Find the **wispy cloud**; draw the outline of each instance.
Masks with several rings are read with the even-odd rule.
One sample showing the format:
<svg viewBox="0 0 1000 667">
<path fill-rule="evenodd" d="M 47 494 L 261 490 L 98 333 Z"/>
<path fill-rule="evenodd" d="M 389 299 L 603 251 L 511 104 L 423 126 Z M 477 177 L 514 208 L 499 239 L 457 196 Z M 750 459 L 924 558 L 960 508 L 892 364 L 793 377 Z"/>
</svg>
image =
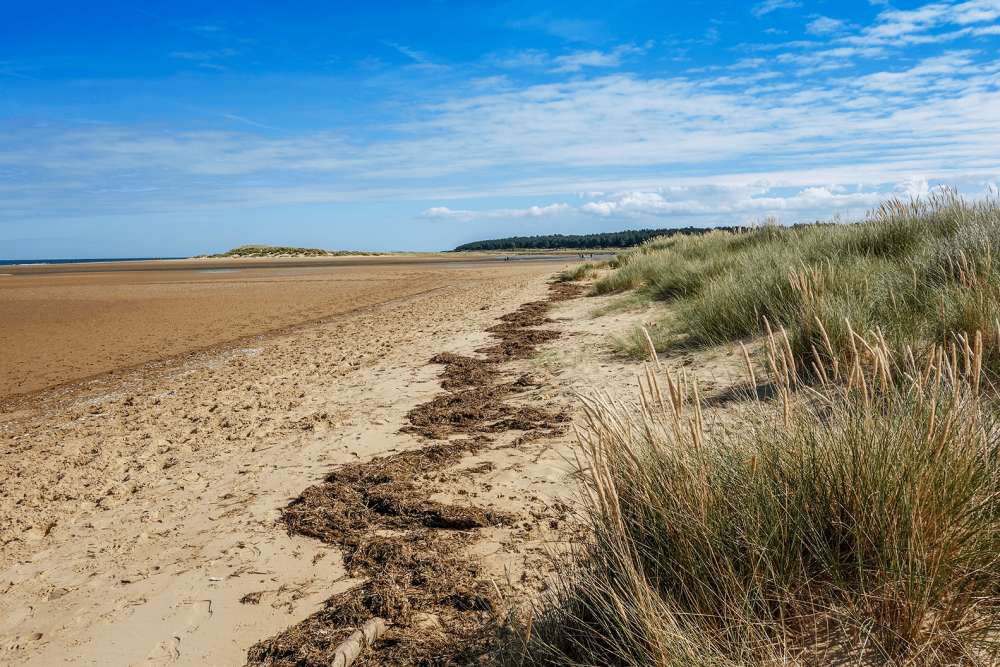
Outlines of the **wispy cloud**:
<svg viewBox="0 0 1000 667">
<path fill-rule="evenodd" d="M 587 216 L 639 222 L 643 224 L 663 224 L 663 219 L 683 219 L 692 224 L 717 224 L 721 219 L 733 224 L 745 224 L 772 217 L 789 222 L 812 218 L 825 218 L 836 214 L 857 218 L 889 197 L 908 198 L 927 195 L 932 188 L 926 178 L 912 175 L 897 182 L 863 186 L 838 184 L 811 185 L 804 187 L 789 187 L 760 182 L 724 185 L 670 186 L 647 190 L 634 190 L 605 194 L 597 193 L 582 197 L 585 201 L 579 204 L 559 203 L 515 209 L 456 210 L 445 207 L 432 207 L 423 212 L 422 217 L 461 222 L 549 217 L 572 219 Z"/>
<path fill-rule="evenodd" d="M 554 57 L 552 71 L 557 73 L 576 72 L 588 67 L 595 68 L 616 68 L 621 66 L 623 59 L 628 56 L 642 53 L 643 49 L 633 45 L 622 45 L 610 51 L 591 50 L 587 51 L 579 51 Z"/>
<path fill-rule="evenodd" d="M 224 25 L 218 24 L 200 24 L 192 26 L 188 29 L 192 32 L 207 35 L 217 35 L 227 33 L 228 29 Z"/>
<path fill-rule="evenodd" d="M 506 26 L 514 29 L 540 31 L 564 40 L 574 42 L 585 42 L 596 41 L 602 38 L 604 34 L 604 27 L 600 21 L 576 18 L 571 19 L 554 17 L 547 15 L 537 15 L 532 17 L 509 21 Z"/>
<path fill-rule="evenodd" d="M 265 129 L 278 129 L 270 125 L 256 121 L 252 119 L 238 114 L 228 113 L 220 113 L 222 117 L 235 122 L 240 123 L 254 127 Z"/>
<path fill-rule="evenodd" d="M 433 64 L 431 59 L 427 54 L 407 46 L 391 41 L 383 41 L 384 44 L 413 61 L 419 64 Z"/>
<path fill-rule="evenodd" d="M 831 46 L 800 52 L 792 52 L 782 53 L 774 57 L 775 63 L 796 65 L 804 68 L 808 68 L 808 72 L 826 71 L 845 68 L 854 65 L 858 59 L 875 59 L 885 57 L 888 52 L 886 48 L 881 46 Z"/>
<path fill-rule="evenodd" d="M 909 68 L 822 80 L 802 80 L 790 88 L 771 84 L 757 91 L 753 85 L 761 73 L 749 71 L 743 81 L 728 75 L 703 78 L 653 79 L 624 74 L 467 93 L 426 109 L 423 119 L 392 128 L 393 138 L 362 143 L 331 132 L 269 137 L 240 132 L 151 132 L 110 126 L 86 129 L 27 128 L 0 138 L 0 166 L 43 173 L 52 190 L 70 198 L 120 182 L 124 173 L 138 182 L 163 181 L 166 174 L 194 200 L 234 204 L 362 200 L 368 198 L 430 199 L 499 196 L 547 196 L 590 190 L 641 192 L 642 184 L 689 180 L 749 182 L 762 179 L 785 185 L 879 184 L 915 171 L 932 180 L 999 172 L 994 147 L 1000 143 L 1000 61 L 977 61 L 967 52 L 954 52 L 922 60 Z M 595 200 L 595 206 L 620 214 L 637 209 L 638 199 Z M 647 196 L 646 209 L 685 211 L 671 199 L 663 206 Z M 452 217 L 470 217 L 467 206 Z"/>
<path fill-rule="evenodd" d="M 845 211 L 853 209 L 857 213 L 874 206 L 888 195 L 901 189 L 897 183 L 892 189 L 883 188 L 849 189 L 842 185 L 834 184 L 792 189 L 764 186 L 679 188 L 657 191 L 635 191 L 618 193 L 610 197 L 585 203 L 579 208 L 583 212 L 604 217 L 668 217 L 676 215 L 703 216 L 735 216 L 741 223 L 756 217 L 816 211 Z"/>
<path fill-rule="evenodd" d="M 912 9 L 889 8 L 882 11 L 874 24 L 850 39 L 855 42 L 880 43 L 890 43 L 897 46 L 915 43 L 933 43 L 953 40 L 963 36 L 976 36 L 997 34 L 994 26 L 982 26 L 1000 19 L 1000 3 L 995 0 L 967 0 L 960 2 L 934 2 Z M 936 30 L 949 27 L 954 29 L 931 33 Z"/>
<path fill-rule="evenodd" d="M 231 58 L 240 54 L 239 50 L 231 48 L 220 48 L 222 49 L 199 50 L 186 50 L 174 51 L 170 53 L 171 57 L 176 59 L 203 62 L 209 62 L 221 59 Z"/>
<path fill-rule="evenodd" d="M 431 72 L 441 71 L 449 69 L 447 65 L 437 62 L 427 53 L 411 47 L 391 41 L 386 40 L 382 43 L 399 53 L 411 61 L 410 67 Z"/>
<path fill-rule="evenodd" d="M 760 18 L 766 15 L 782 9 L 793 9 L 803 6 L 799 0 L 764 0 L 756 4 L 751 8 L 751 12 L 756 18 Z"/>
<path fill-rule="evenodd" d="M 782 52 L 777 58 L 779 63 L 798 65 L 806 69 L 803 73 L 844 68 L 858 64 L 861 60 L 882 59 L 912 47 L 944 46 L 962 39 L 986 39 L 1000 35 L 1000 2 L 996 0 L 973 0 L 947 1 L 942 0 L 905 10 L 890 7 L 884 3 L 871 3 L 885 7 L 868 26 L 856 26 L 840 19 L 817 15 L 804 26 L 814 39 L 757 45 L 748 45 L 744 48 Z"/>
<path fill-rule="evenodd" d="M 537 49 L 524 49 L 500 54 L 492 54 L 486 59 L 490 64 L 507 69 L 534 68 L 546 67 L 551 64 L 552 58 L 548 52 Z"/>
<path fill-rule="evenodd" d="M 467 222 L 476 220 L 538 218 L 561 215 L 569 212 L 573 209 L 567 204 L 563 203 L 545 205 L 538 205 L 520 209 L 467 210 L 459 209 L 452 209 L 444 206 L 432 207 L 424 211 L 421 215 L 425 218 L 441 220 Z"/>
<path fill-rule="evenodd" d="M 814 35 L 826 35 L 838 32 L 845 28 L 845 21 L 825 16 L 819 16 L 810 21 L 806 26 L 806 31 Z"/>
<path fill-rule="evenodd" d="M 529 49 L 490 55 L 487 60 L 490 64 L 507 69 L 540 69 L 555 73 L 572 73 L 579 72 L 587 68 L 618 68 L 631 56 L 640 55 L 646 51 L 646 47 L 632 44 L 621 44 L 609 50 L 590 49 L 586 50 L 577 50 L 555 55 L 543 50 Z"/>
<path fill-rule="evenodd" d="M 396 115 L 373 118 L 361 133 L 321 126 L 274 132 L 255 118 L 270 118 L 228 103 L 218 130 L 203 129 L 207 111 L 198 116 L 201 129 L 152 127 L 137 124 L 0 126 L 0 168 L 7 185 L 45 184 L 44 189 L 21 188 L 0 198 L 0 221 L 24 215 L 68 216 L 80 211 L 121 214 L 189 208 L 404 201 L 414 216 L 444 220 L 549 219 L 570 216 L 630 220 L 636 216 L 717 221 L 783 211 L 794 217 L 863 207 L 907 183 L 960 182 L 973 189 L 1000 173 L 995 147 L 1000 144 L 1000 62 L 994 37 L 1000 12 L 994 1 L 935 2 L 913 10 L 883 9 L 869 26 L 825 26 L 811 39 L 749 48 L 728 66 L 677 71 L 640 66 L 645 46 L 520 51 L 480 58 L 464 70 L 455 64 L 446 83 Z M 386 42 L 406 63 L 373 62 L 379 73 L 400 68 L 414 87 L 434 77 L 419 78 L 421 69 L 438 67 L 434 57 L 411 46 Z M 210 64 L 231 55 L 194 51 L 174 54 L 180 60 Z M 571 192 L 617 193 L 573 200 Z M 952 44 L 956 30 L 976 39 Z M 809 26 L 820 18 L 802 18 Z"/>
</svg>

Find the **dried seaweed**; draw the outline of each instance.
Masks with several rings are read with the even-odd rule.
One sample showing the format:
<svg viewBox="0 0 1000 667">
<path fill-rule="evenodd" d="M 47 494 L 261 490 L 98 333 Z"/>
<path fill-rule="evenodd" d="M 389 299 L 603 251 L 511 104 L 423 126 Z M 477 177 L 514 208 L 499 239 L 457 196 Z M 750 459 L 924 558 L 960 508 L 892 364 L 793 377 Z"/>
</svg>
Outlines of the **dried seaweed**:
<svg viewBox="0 0 1000 667">
<path fill-rule="evenodd" d="M 307 488 L 282 514 L 288 531 L 309 536 L 340 547 L 348 574 L 365 578 L 364 584 L 330 598 L 321 611 L 250 649 L 247 664 L 280 667 L 318 667 L 328 665 L 338 644 L 371 617 L 384 617 L 391 626 L 374 651 L 362 656 L 355 665 L 442 666 L 476 664 L 494 648 L 499 611 L 498 592 L 494 584 L 485 582 L 475 561 L 464 555 L 478 528 L 501 524 L 512 525 L 516 517 L 474 506 L 456 505 L 431 500 L 433 475 L 456 465 L 467 453 L 474 453 L 491 442 L 486 434 L 523 430 L 515 445 L 558 432 L 569 418 L 563 409 L 551 411 L 514 402 L 541 384 L 529 375 L 505 379 L 502 366 L 510 360 L 531 357 L 539 345 L 559 337 L 559 332 L 534 328 L 551 322 L 547 315 L 552 303 L 580 294 L 579 286 L 553 282 L 548 300 L 526 303 L 488 330 L 499 342 L 478 350 L 482 358 L 440 352 L 430 362 L 444 366 L 439 378 L 444 393 L 410 411 L 406 430 L 433 440 L 466 433 L 468 438 L 430 444 L 422 448 L 340 467 L 319 484 Z"/>
<path fill-rule="evenodd" d="M 381 529 L 413 529 L 422 527 L 461 530 L 504 523 L 507 518 L 498 513 L 469 506 L 457 506 L 430 500 L 428 485 L 419 481 L 430 473 L 454 465 L 464 453 L 476 451 L 481 445 L 467 441 L 457 443 L 436 444 L 416 450 L 344 466 L 332 473 L 321 483 L 308 488 L 286 508 L 282 517 L 290 532 L 306 535 L 332 544 L 351 545 L 373 531 Z"/>
<path fill-rule="evenodd" d="M 500 605 L 495 587 L 483 581 L 475 563 L 459 555 L 470 540 L 466 535 L 425 530 L 398 536 L 369 538 L 346 552 L 345 563 L 350 573 L 369 577 L 363 585 L 329 598 L 322 610 L 279 634 L 252 647 L 248 654 L 248 664 L 278 667 L 327 667 L 339 643 L 357 627 L 373 616 L 385 618 L 391 625 L 376 654 L 363 656 L 355 665 L 467 665 L 488 651 L 492 636 L 491 621 Z"/>
</svg>

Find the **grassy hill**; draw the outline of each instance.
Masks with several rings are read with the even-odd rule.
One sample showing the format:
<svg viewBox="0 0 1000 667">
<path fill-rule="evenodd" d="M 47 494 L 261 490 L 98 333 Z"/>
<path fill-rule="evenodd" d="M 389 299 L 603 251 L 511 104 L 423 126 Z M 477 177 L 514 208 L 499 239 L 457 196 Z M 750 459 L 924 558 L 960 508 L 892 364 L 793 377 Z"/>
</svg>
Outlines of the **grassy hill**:
<svg viewBox="0 0 1000 667">
<path fill-rule="evenodd" d="M 312 257 L 335 256 L 370 255 L 376 253 L 371 253 L 356 251 L 330 251 L 325 249 L 248 244 L 240 246 L 223 253 L 209 255 L 210 258 L 263 258 L 286 257 Z"/>
</svg>

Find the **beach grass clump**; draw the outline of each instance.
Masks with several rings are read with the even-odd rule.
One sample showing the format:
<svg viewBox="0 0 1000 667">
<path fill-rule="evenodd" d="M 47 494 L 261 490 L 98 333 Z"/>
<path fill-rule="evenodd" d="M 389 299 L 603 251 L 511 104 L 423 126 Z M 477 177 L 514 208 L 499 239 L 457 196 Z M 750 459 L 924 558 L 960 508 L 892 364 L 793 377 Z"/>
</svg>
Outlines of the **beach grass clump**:
<svg viewBox="0 0 1000 667">
<path fill-rule="evenodd" d="M 1000 292 L 1000 264 L 992 260 L 1000 245 L 1000 199 L 996 195 L 970 202 L 945 189 L 920 200 L 888 200 L 860 223 L 807 225 L 790 228 L 769 224 L 754 229 L 650 241 L 624 259 L 621 269 L 599 281 L 598 291 L 638 289 L 654 298 L 674 303 L 670 324 L 657 327 L 654 343 L 660 351 L 675 346 L 704 346 L 745 339 L 762 330 L 765 322 L 787 330 L 798 362 L 811 366 L 818 356 L 828 363 L 845 358 L 847 340 L 842 330 L 830 340 L 832 353 L 818 337 L 817 319 L 836 329 L 849 321 L 859 330 L 878 329 L 901 350 L 908 345 L 918 351 L 981 330 L 990 349 L 987 362 L 992 371 L 1000 372 L 1000 350 L 994 349 L 1000 333 L 998 299 Z M 632 355 L 642 357 L 646 350 L 641 344 L 627 349 Z"/>
<path fill-rule="evenodd" d="M 694 293 L 699 285 L 724 268 L 720 263 L 726 260 L 723 250 L 728 247 L 732 234 L 728 231 L 715 231 L 694 236 L 682 234 L 652 239 L 632 250 L 617 257 L 616 271 L 595 283 L 595 294 L 615 293 L 646 286 L 658 299 Z M 672 261 L 681 256 L 684 262 Z"/>
<path fill-rule="evenodd" d="M 648 295 L 640 291 L 631 291 L 612 299 L 594 309 L 590 313 L 592 317 L 597 317 L 628 312 L 635 312 L 644 310 L 649 306 L 651 299 Z"/>
<path fill-rule="evenodd" d="M 672 324 L 668 321 L 664 320 L 655 322 L 647 326 L 639 326 L 628 329 L 621 334 L 613 336 L 611 340 L 611 345 L 613 349 L 620 353 L 628 355 L 634 350 L 646 350 L 648 355 L 651 345 L 655 350 L 656 342 L 672 335 Z"/>
<path fill-rule="evenodd" d="M 587 262 L 564 270 L 559 273 L 556 278 L 559 282 L 576 282 L 586 280 L 596 275 L 599 270 L 602 266 L 600 264 Z"/>
<path fill-rule="evenodd" d="M 939 347 L 923 361 L 897 354 L 875 331 L 862 336 L 851 329 L 855 352 L 839 378 L 804 390 L 786 335 L 773 331 L 767 344 L 768 378 L 778 400 L 753 403 L 737 426 L 710 425 L 694 382 L 684 376 L 647 374 L 640 405 L 626 405 L 596 396 L 585 401 L 587 424 L 580 437 L 586 454 L 581 471 L 588 484 L 584 503 L 589 539 L 558 568 L 559 580 L 520 635 L 515 658 L 542 665 L 694 666 L 699 665 L 993 665 L 1000 659 L 1000 437 L 994 404 L 983 398 L 982 361 L 971 347 Z"/>
<path fill-rule="evenodd" d="M 613 273 L 596 281 L 593 287 L 593 294 L 600 295 L 619 293 L 642 286 L 649 276 L 654 275 L 659 267 L 662 266 L 662 259 L 652 255 L 632 253 L 618 256 Z"/>
</svg>

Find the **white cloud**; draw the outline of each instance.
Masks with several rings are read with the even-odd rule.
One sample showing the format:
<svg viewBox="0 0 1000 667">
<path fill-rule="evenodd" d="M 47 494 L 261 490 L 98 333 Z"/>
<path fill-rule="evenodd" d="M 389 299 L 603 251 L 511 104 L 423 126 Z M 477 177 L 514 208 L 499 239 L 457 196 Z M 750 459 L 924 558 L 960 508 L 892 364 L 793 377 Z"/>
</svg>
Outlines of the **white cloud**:
<svg viewBox="0 0 1000 667">
<path fill-rule="evenodd" d="M 426 65 L 427 64 L 433 64 L 432 60 L 427 54 L 407 46 L 390 41 L 383 41 L 384 44 L 418 64 Z"/>
<path fill-rule="evenodd" d="M 807 32 L 816 35 L 826 35 L 838 32 L 845 27 L 845 22 L 841 20 L 825 16 L 819 16 L 808 23 L 806 27 Z"/>
<path fill-rule="evenodd" d="M 0 135 L 0 169 L 49 186 L 49 196 L 0 202 L 1 210 L 52 210 L 52 201 L 74 201 L 91 211 L 173 209 L 181 205 L 260 205 L 349 201 L 438 200 L 480 197 L 536 196 L 554 201 L 576 191 L 642 192 L 667 180 L 686 184 L 736 182 L 764 178 L 800 186 L 838 182 L 883 183 L 916 171 L 939 181 L 974 174 L 997 174 L 996 146 L 1000 144 L 1000 60 L 984 61 L 963 50 L 927 58 L 906 69 L 886 69 L 861 76 L 774 82 L 764 70 L 736 71 L 706 78 L 650 78 L 621 74 L 525 86 L 470 86 L 447 102 L 416 110 L 414 121 L 385 128 L 388 139 L 362 141 L 333 132 L 263 134 L 254 131 L 158 131 L 103 125 L 84 128 L 26 127 Z M 109 189 L 152 185 L 164 186 L 149 196 L 113 197 Z M 639 199 L 594 198 L 594 204 L 611 202 L 619 212 L 639 209 Z M 661 204 L 645 201 L 646 209 L 678 207 L 672 197 Z M 455 207 L 459 215 L 472 216 L 467 207 Z M 523 215 L 554 215 L 556 209 Z"/>
<path fill-rule="evenodd" d="M 607 68 L 615 68 L 620 66 L 623 58 L 629 55 L 641 53 L 643 49 L 630 45 L 622 45 L 611 51 L 601 51 L 595 50 L 581 51 L 554 57 L 554 66 L 551 71 L 558 73 L 573 72 L 579 71 L 586 67 Z"/>
<path fill-rule="evenodd" d="M 426 72 L 436 72 L 448 70 L 448 66 L 434 61 L 431 56 L 426 53 L 408 46 L 387 40 L 383 40 L 383 44 L 399 53 L 411 61 L 407 68 L 414 70 L 422 70 Z"/>
<path fill-rule="evenodd" d="M 546 15 L 540 15 L 529 18 L 507 22 L 508 27 L 524 30 L 537 30 L 567 41 L 587 42 L 599 39 L 604 33 L 603 25 L 598 21 L 582 19 L 568 19 L 553 17 Z"/>
<path fill-rule="evenodd" d="M 803 6 L 799 0 L 763 0 L 751 8 L 751 12 L 756 18 L 760 18 L 775 11 L 782 9 L 793 9 Z"/>
<path fill-rule="evenodd" d="M 480 90 L 490 90 L 507 89 L 511 88 L 512 84 L 511 80 L 505 75 L 495 75 L 486 77 L 476 78 L 471 80 L 470 85 L 473 89 Z"/>
<path fill-rule="evenodd" d="M 626 57 L 643 53 L 644 49 L 632 44 L 625 44 L 606 51 L 593 49 L 574 51 L 555 56 L 540 50 L 530 49 L 491 55 L 487 60 L 492 64 L 507 69 L 519 69 L 544 68 L 553 73 L 574 73 L 589 68 L 618 68 Z"/>
<path fill-rule="evenodd" d="M 476 220 L 538 218 L 553 216 L 569 212 L 572 208 L 566 203 L 557 203 L 518 209 L 500 209 L 476 211 L 472 210 L 457 210 L 442 206 L 427 208 L 420 217 L 434 219 L 467 222 Z"/>
<path fill-rule="evenodd" d="M 876 46 L 866 47 L 844 46 L 817 49 L 803 53 L 782 53 L 773 58 L 775 62 L 782 64 L 792 64 L 808 68 L 812 71 L 838 69 L 852 66 L 855 60 L 861 58 L 875 59 L 887 56 L 887 51 L 884 47 Z"/>
<path fill-rule="evenodd" d="M 201 62 L 205 62 L 219 59 L 230 58 L 239 55 L 240 51 L 232 48 L 223 48 L 221 49 L 194 51 L 177 51 L 171 52 L 170 56 L 175 59 Z"/>
<path fill-rule="evenodd" d="M 533 171 L 549 165 L 566 174 L 578 167 L 667 168 L 671 166 L 750 160 L 758 169 L 773 170 L 790 161 L 803 167 L 860 160 L 887 161 L 886 146 L 891 144 L 893 160 L 931 160 L 941 165 L 995 159 L 992 149 L 1000 133 L 1000 61 L 976 62 L 964 51 L 924 59 L 910 68 L 821 81 L 807 80 L 782 88 L 769 84 L 756 91 L 745 84 L 760 80 L 761 72 L 696 80 L 685 78 L 651 79 L 622 74 L 501 89 L 481 89 L 423 110 L 419 119 L 394 128 L 393 139 L 360 143 L 330 132 L 274 137 L 215 132 L 154 132 L 110 127 L 63 131 L 47 128 L 14 133 L 3 144 L 15 147 L 0 160 L 47 169 L 102 173 L 125 169 L 157 168 L 195 175 L 251 174 L 273 172 L 368 174 L 410 179 L 479 169 L 508 168 Z M 895 93 L 870 106 L 870 94 L 889 90 Z M 823 58 L 844 57 L 850 53 L 820 53 Z"/>
<path fill-rule="evenodd" d="M 825 219 L 838 215 L 846 219 L 858 219 L 890 197 L 910 198 L 927 196 L 933 189 L 924 176 L 909 176 L 898 182 L 863 186 L 855 184 L 832 183 L 790 187 L 758 181 L 749 181 L 739 184 L 705 184 L 694 186 L 677 185 L 653 189 L 624 191 L 610 194 L 592 193 L 583 197 L 588 200 L 576 206 L 560 204 L 514 209 L 455 210 L 441 206 L 427 209 L 421 217 L 462 222 L 482 220 L 553 217 L 569 218 L 588 216 L 617 220 L 624 224 L 691 224 L 696 225 L 745 224 L 767 217 L 775 217 L 788 223 Z"/>
<path fill-rule="evenodd" d="M 535 67 L 543 67 L 549 64 L 551 59 L 548 53 L 544 51 L 535 49 L 527 49 L 501 54 L 494 54 L 488 58 L 489 62 L 496 66 L 508 69 L 515 69 Z"/>
<path fill-rule="evenodd" d="M 897 46 L 908 43 L 925 43 L 957 38 L 977 31 L 973 25 L 992 22 L 1000 18 L 1000 0 L 967 0 L 962 2 L 934 2 L 912 9 L 903 9 L 889 8 L 880 13 L 874 25 L 851 39 L 856 43 L 886 42 Z M 929 35 L 930 31 L 947 26 L 958 26 L 965 29 L 933 35 Z"/>
<path fill-rule="evenodd" d="M 43 190 L 25 188 L 0 199 L 0 223 L 22 215 L 74 215 L 73 211 L 131 213 L 208 206 L 255 206 L 348 202 L 401 201 L 438 219 L 535 218 L 564 215 L 653 216 L 749 215 L 764 209 L 799 211 L 798 206 L 858 206 L 876 193 L 888 193 L 914 173 L 932 183 L 998 178 L 996 146 L 1000 144 L 1000 56 L 974 41 L 959 50 L 941 46 L 957 31 L 985 37 L 997 33 L 997 2 L 933 2 L 915 10 L 886 9 L 869 28 L 846 27 L 848 34 L 769 47 L 727 67 L 660 76 L 607 72 L 594 76 L 594 67 L 618 67 L 643 47 L 575 51 L 556 56 L 540 51 L 522 51 L 476 63 L 475 78 L 452 77 L 437 103 L 414 103 L 399 122 L 370 121 L 365 134 L 304 130 L 275 132 L 256 120 L 252 110 L 226 109 L 224 115 L 244 131 L 212 131 L 143 126 L 6 126 L 0 129 L 0 179 L 12 184 L 44 183 Z M 531 197 L 533 201 L 564 201 L 573 192 L 622 193 L 589 197 L 581 203 L 475 210 L 462 200 Z M 496 77 L 496 66 L 539 68 L 525 85 L 514 71 Z M 892 59 L 900 44 L 932 39 L 906 58 Z M 415 67 L 432 63 L 424 53 L 402 51 Z M 661 185 L 691 190 L 711 186 L 703 198 Z M 762 180 L 777 184 L 760 193 L 749 185 Z M 868 61 L 863 72 L 846 70 L 861 58 Z"/>
<path fill-rule="evenodd" d="M 910 9 L 891 8 L 887 3 L 871 3 L 883 7 L 871 25 L 860 27 L 828 16 L 815 16 L 804 28 L 817 39 L 747 46 L 753 50 L 781 51 L 781 62 L 795 64 L 812 69 L 828 70 L 852 66 L 862 59 L 883 58 L 913 46 L 941 45 L 966 38 L 985 38 L 1000 35 L 1000 0 L 941 0 Z M 834 59 L 824 61 L 823 54 L 838 55 Z"/>
<path fill-rule="evenodd" d="M 706 186 L 691 188 L 677 187 L 665 190 L 622 192 L 605 199 L 585 203 L 579 208 L 582 212 L 605 217 L 646 217 L 711 216 L 716 220 L 729 219 L 734 224 L 740 224 L 753 218 L 769 215 L 815 213 L 822 218 L 828 216 L 833 212 L 853 209 L 856 214 L 875 205 L 887 196 L 885 190 L 869 189 L 848 190 L 841 184 L 811 186 L 788 192 L 765 185 L 748 184 L 743 186 Z"/>
<path fill-rule="evenodd" d="M 927 179 L 921 176 L 913 176 L 897 184 L 895 190 L 899 195 L 907 199 L 911 199 L 921 197 L 925 197 L 930 193 L 931 189 Z"/>
</svg>

